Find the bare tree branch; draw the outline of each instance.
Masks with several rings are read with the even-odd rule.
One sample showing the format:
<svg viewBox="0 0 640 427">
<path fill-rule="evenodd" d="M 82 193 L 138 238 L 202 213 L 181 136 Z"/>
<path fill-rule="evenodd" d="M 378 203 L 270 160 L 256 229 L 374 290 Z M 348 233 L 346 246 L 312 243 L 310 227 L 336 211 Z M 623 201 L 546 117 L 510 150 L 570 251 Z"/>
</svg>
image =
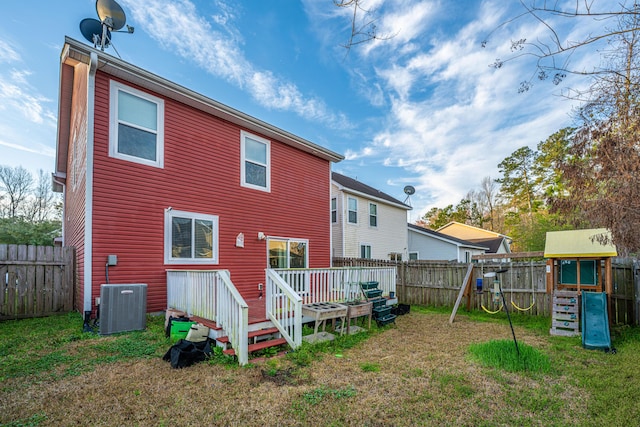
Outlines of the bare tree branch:
<svg viewBox="0 0 640 427">
<path fill-rule="evenodd" d="M 20 166 L 15 167 L 5 166 L 0 166 L 0 188 L 5 194 L 6 202 L 1 206 L 3 216 L 12 218 L 24 214 L 24 204 L 31 191 L 33 183 L 33 179 L 30 173 L 24 168 Z"/>
<path fill-rule="evenodd" d="M 394 37 L 398 34 L 380 34 L 379 29 L 376 23 L 377 19 L 371 17 L 373 12 L 362 7 L 363 0 L 333 0 L 335 6 L 342 8 L 352 8 L 351 27 L 351 32 L 348 41 L 342 46 L 349 51 L 353 46 L 376 40 L 388 40 Z"/>
<path fill-rule="evenodd" d="M 569 75 L 577 75 L 588 76 L 623 73 L 625 69 L 619 69 L 611 67 L 604 69 L 594 68 L 590 70 L 573 68 L 571 64 L 571 57 L 577 51 L 604 41 L 610 42 L 634 33 L 640 30 L 638 19 L 640 15 L 640 4 L 634 2 L 630 7 L 626 6 L 626 2 L 618 3 L 617 8 L 598 12 L 594 8 L 595 0 L 582 2 L 578 1 L 569 9 L 562 9 L 562 3 L 556 1 L 549 5 L 546 1 L 540 2 L 532 0 L 528 5 L 524 0 L 520 0 L 523 12 L 505 21 L 492 30 L 482 43 L 482 47 L 487 47 L 490 37 L 509 24 L 527 18 L 531 18 L 545 27 L 549 38 L 548 42 L 538 39 L 529 42 L 526 38 L 519 38 L 511 43 L 511 55 L 505 59 L 497 59 L 491 66 L 495 68 L 502 68 L 506 63 L 528 57 L 535 58 L 535 72 L 521 83 L 519 92 L 528 91 L 533 85 L 534 79 L 543 80 L 551 79 L 553 85 L 558 85 Z M 602 31 L 595 33 L 590 33 L 581 40 L 565 40 L 551 23 L 553 17 L 558 17 L 569 20 L 593 20 L 605 22 L 609 21 L 618 23 L 617 28 L 612 29 L 602 24 Z"/>
</svg>

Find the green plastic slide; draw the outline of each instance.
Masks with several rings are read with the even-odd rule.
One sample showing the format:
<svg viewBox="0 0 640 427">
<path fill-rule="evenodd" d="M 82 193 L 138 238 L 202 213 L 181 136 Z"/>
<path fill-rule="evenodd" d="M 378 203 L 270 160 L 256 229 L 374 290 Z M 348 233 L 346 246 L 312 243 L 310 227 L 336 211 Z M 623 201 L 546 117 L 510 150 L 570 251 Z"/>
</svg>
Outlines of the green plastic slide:
<svg viewBox="0 0 640 427">
<path fill-rule="evenodd" d="M 607 301 L 607 296 L 605 292 L 600 293 L 596 292 L 586 292 L 582 291 L 582 314 L 581 318 L 582 336 L 582 344 L 585 349 L 598 349 L 611 350 L 611 342 L 608 318 Z"/>
</svg>

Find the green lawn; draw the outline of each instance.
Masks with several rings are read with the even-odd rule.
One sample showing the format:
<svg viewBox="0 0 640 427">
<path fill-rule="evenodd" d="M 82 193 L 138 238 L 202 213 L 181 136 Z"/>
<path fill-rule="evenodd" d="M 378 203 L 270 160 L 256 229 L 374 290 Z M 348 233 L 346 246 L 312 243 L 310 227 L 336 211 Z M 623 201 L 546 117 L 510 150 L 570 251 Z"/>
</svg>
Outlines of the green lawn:
<svg viewBox="0 0 640 427">
<path fill-rule="evenodd" d="M 513 319 L 521 356 L 517 356 L 506 316 L 459 312 L 453 325 L 448 324 L 449 310 L 413 307 L 409 315 L 399 317 L 395 325 L 317 345 L 307 345 L 282 357 L 254 360 L 242 369 L 218 352 L 211 360 L 183 370 L 175 370 L 160 359 L 171 344 L 163 332 L 164 317 L 148 316 L 147 330 L 104 337 L 82 331 L 82 317 L 76 313 L 46 318 L 0 322 L 0 426 L 42 426 L 71 424 L 112 425 L 381 425 L 601 425 L 634 426 L 640 419 L 640 328 L 616 327 L 611 331 L 616 354 L 582 349 L 580 339 L 549 336 L 549 319 L 515 315 Z"/>
</svg>

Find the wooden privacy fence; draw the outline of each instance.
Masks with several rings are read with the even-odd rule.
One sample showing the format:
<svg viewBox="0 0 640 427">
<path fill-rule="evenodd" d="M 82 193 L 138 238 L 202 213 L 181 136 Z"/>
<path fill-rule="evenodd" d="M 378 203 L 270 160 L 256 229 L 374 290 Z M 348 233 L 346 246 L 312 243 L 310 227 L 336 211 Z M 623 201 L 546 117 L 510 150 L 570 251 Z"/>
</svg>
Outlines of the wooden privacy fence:
<svg viewBox="0 0 640 427">
<path fill-rule="evenodd" d="M 74 266 L 75 252 L 73 247 L 62 247 L 0 244 L 0 320 L 47 316 L 52 314 L 68 312 L 72 311 L 74 306 Z"/>
<path fill-rule="evenodd" d="M 461 301 L 461 306 L 482 311 L 482 306 L 492 312 L 501 308 L 501 302 L 493 302 L 493 278 L 483 277 L 485 273 L 507 268 L 506 272 L 498 275 L 508 308 L 513 312 L 519 312 L 524 314 L 550 316 L 551 310 L 552 295 L 547 292 L 547 278 L 546 261 L 542 260 L 523 261 L 483 262 L 474 264 L 470 288 Z M 428 261 L 416 261 L 400 262 L 394 261 L 346 258 L 333 258 L 333 266 L 395 266 L 397 270 L 397 295 L 401 304 L 454 307 L 469 264 L 463 263 Z M 611 316 L 614 323 L 639 325 L 640 301 L 640 263 L 627 260 L 613 259 L 614 292 L 611 296 Z M 477 280 L 482 279 L 482 291 L 478 293 Z"/>
</svg>

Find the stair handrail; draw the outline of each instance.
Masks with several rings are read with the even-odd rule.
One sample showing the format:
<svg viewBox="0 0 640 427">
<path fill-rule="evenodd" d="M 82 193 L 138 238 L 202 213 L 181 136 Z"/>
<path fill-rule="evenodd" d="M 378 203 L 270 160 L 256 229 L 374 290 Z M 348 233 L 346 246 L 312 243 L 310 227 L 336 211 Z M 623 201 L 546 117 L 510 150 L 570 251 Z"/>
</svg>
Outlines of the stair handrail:
<svg viewBox="0 0 640 427">
<path fill-rule="evenodd" d="M 216 323 L 226 332 L 238 358 L 238 363 L 245 366 L 248 362 L 248 313 L 249 307 L 236 288 L 233 284 L 227 271 L 222 270 L 217 272 L 219 282 L 224 286 L 217 286 L 216 309 L 217 318 Z"/>
<path fill-rule="evenodd" d="M 298 348 L 302 343 L 302 298 L 298 294 L 278 273 L 271 269 L 266 269 L 266 313 L 268 317 L 293 349 Z"/>
</svg>

